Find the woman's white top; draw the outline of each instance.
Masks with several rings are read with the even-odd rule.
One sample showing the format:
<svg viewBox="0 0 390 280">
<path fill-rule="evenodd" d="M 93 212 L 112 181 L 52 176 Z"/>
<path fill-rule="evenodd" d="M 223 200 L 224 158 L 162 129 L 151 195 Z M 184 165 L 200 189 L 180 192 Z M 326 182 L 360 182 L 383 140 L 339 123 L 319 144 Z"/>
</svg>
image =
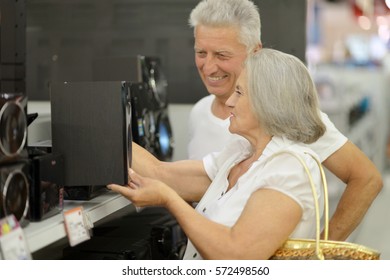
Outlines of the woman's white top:
<svg viewBox="0 0 390 280">
<path fill-rule="evenodd" d="M 298 153 L 305 161 L 311 173 L 319 195 L 320 209 L 323 209 L 321 181 L 320 172 L 317 164 L 312 157 L 304 153 L 308 152 L 318 157 L 307 145 L 296 143 L 281 137 L 273 137 L 266 147 L 258 160 L 252 164 L 248 171 L 239 178 L 236 184 L 227 193 L 228 182 L 227 177 L 232 167 L 248 157 L 251 153 L 251 147 L 248 141 L 242 138 L 233 140 L 219 153 L 212 153 L 203 158 L 203 163 L 206 171 L 212 182 L 205 194 L 196 207 L 197 211 L 207 218 L 217 223 L 232 227 L 239 217 L 252 193 L 262 188 L 273 189 L 279 191 L 295 200 L 302 208 L 302 218 L 290 237 L 309 238 L 315 238 L 315 213 L 313 196 L 306 172 L 301 164 L 296 158 L 288 154 L 279 155 L 272 159 L 268 160 L 271 155 L 278 151 L 287 149 Z M 189 239 L 184 259 L 203 259 Z"/>
</svg>

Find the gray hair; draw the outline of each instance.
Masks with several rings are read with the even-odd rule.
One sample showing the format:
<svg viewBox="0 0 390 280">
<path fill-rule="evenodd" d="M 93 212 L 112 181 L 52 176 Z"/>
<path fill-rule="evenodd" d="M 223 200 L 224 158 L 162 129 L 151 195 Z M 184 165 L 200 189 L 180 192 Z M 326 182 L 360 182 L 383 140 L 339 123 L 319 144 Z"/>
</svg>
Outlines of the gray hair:
<svg viewBox="0 0 390 280">
<path fill-rule="evenodd" d="M 190 15 L 189 22 L 190 26 L 196 29 L 198 25 L 217 27 L 231 27 L 238 28 L 239 32 L 239 41 L 246 46 L 248 52 L 257 47 L 261 42 L 261 24 L 259 11 L 256 5 L 252 2 L 248 0 L 201 0 L 192 11 Z"/>
<path fill-rule="evenodd" d="M 253 110 L 263 128 L 271 135 L 280 136 L 284 136 L 293 141 L 297 141 L 305 143 L 313 143 L 325 133 L 326 128 L 321 119 L 317 92 L 315 85 L 305 65 L 297 57 L 275 50 L 265 48 L 249 56 L 245 62 L 245 67 L 247 76 L 249 96 Z"/>
</svg>

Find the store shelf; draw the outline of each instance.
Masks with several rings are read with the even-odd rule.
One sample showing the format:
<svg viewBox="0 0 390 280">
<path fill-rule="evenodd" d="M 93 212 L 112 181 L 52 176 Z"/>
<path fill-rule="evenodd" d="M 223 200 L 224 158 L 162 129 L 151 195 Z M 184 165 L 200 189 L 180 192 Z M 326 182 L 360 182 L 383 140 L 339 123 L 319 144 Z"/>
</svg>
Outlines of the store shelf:
<svg viewBox="0 0 390 280">
<path fill-rule="evenodd" d="M 28 244 L 31 253 L 35 252 L 67 236 L 64 225 L 63 215 L 61 213 L 42 221 L 38 222 L 30 222 L 24 229 L 24 231 Z M 64 207 L 64 211 L 80 206 L 83 206 L 86 215 L 93 224 L 104 218 L 130 204 L 128 200 L 119 194 L 108 192 L 98 196 L 88 201 L 65 201 Z"/>
</svg>

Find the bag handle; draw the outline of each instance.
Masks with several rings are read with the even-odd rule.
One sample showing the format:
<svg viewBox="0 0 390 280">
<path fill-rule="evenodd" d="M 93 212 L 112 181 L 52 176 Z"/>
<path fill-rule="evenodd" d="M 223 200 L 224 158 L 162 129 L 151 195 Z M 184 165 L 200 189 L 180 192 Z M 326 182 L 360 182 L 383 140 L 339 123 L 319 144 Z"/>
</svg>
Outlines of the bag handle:
<svg viewBox="0 0 390 280">
<path fill-rule="evenodd" d="M 311 154 L 306 152 L 304 153 L 307 154 L 311 156 L 316 162 L 320 170 L 322 182 L 323 183 L 324 203 L 324 239 L 322 239 L 326 241 L 328 240 L 329 216 L 329 206 L 328 193 L 328 189 L 327 182 L 324 170 L 320 161 L 315 157 Z"/>
<path fill-rule="evenodd" d="M 320 246 L 320 236 L 321 230 L 320 219 L 320 215 L 319 204 L 317 198 L 318 197 L 314 182 L 310 171 L 303 159 L 296 153 L 292 151 L 288 150 L 282 150 L 272 155 L 269 159 L 270 160 L 278 155 L 287 153 L 295 157 L 301 164 L 305 170 L 308 177 L 312 192 L 315 207 L 316 227 L 316 254 L 318 259 L 323 260 L 324 256 Z M 328 194 L 327 183 L 324 170 L 323 170 L 321 162 L 313 155 L 307 152 L 304 153 L 311 156 L 315 161 L 319 167 L 323 186 L 324 198 L 324 216 L 325 214 L 324 221 L 324 240 L 328 240 L 328 235 L 329 213 Z"/>
</svg>

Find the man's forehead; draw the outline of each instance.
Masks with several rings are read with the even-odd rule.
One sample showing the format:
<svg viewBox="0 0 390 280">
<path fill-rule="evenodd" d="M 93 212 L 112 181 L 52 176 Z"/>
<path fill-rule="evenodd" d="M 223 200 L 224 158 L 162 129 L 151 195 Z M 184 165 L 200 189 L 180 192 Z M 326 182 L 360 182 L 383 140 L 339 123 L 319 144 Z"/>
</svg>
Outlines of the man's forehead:
<svg viewBox="0 0 390 280">
<path fill-rule="evenodd" d="M 215 41 L 204 39 L 196 40 L 195 38 L 194 47 L 194 48 L 200 50 L 204 50 L 221 53 L 223 52 L 227 52 L 232 53 L 242 52 L 246 50 L 245 46 L 237 41 L 236 42 L 229 40 L 221 40 Z"/>
</svg>

